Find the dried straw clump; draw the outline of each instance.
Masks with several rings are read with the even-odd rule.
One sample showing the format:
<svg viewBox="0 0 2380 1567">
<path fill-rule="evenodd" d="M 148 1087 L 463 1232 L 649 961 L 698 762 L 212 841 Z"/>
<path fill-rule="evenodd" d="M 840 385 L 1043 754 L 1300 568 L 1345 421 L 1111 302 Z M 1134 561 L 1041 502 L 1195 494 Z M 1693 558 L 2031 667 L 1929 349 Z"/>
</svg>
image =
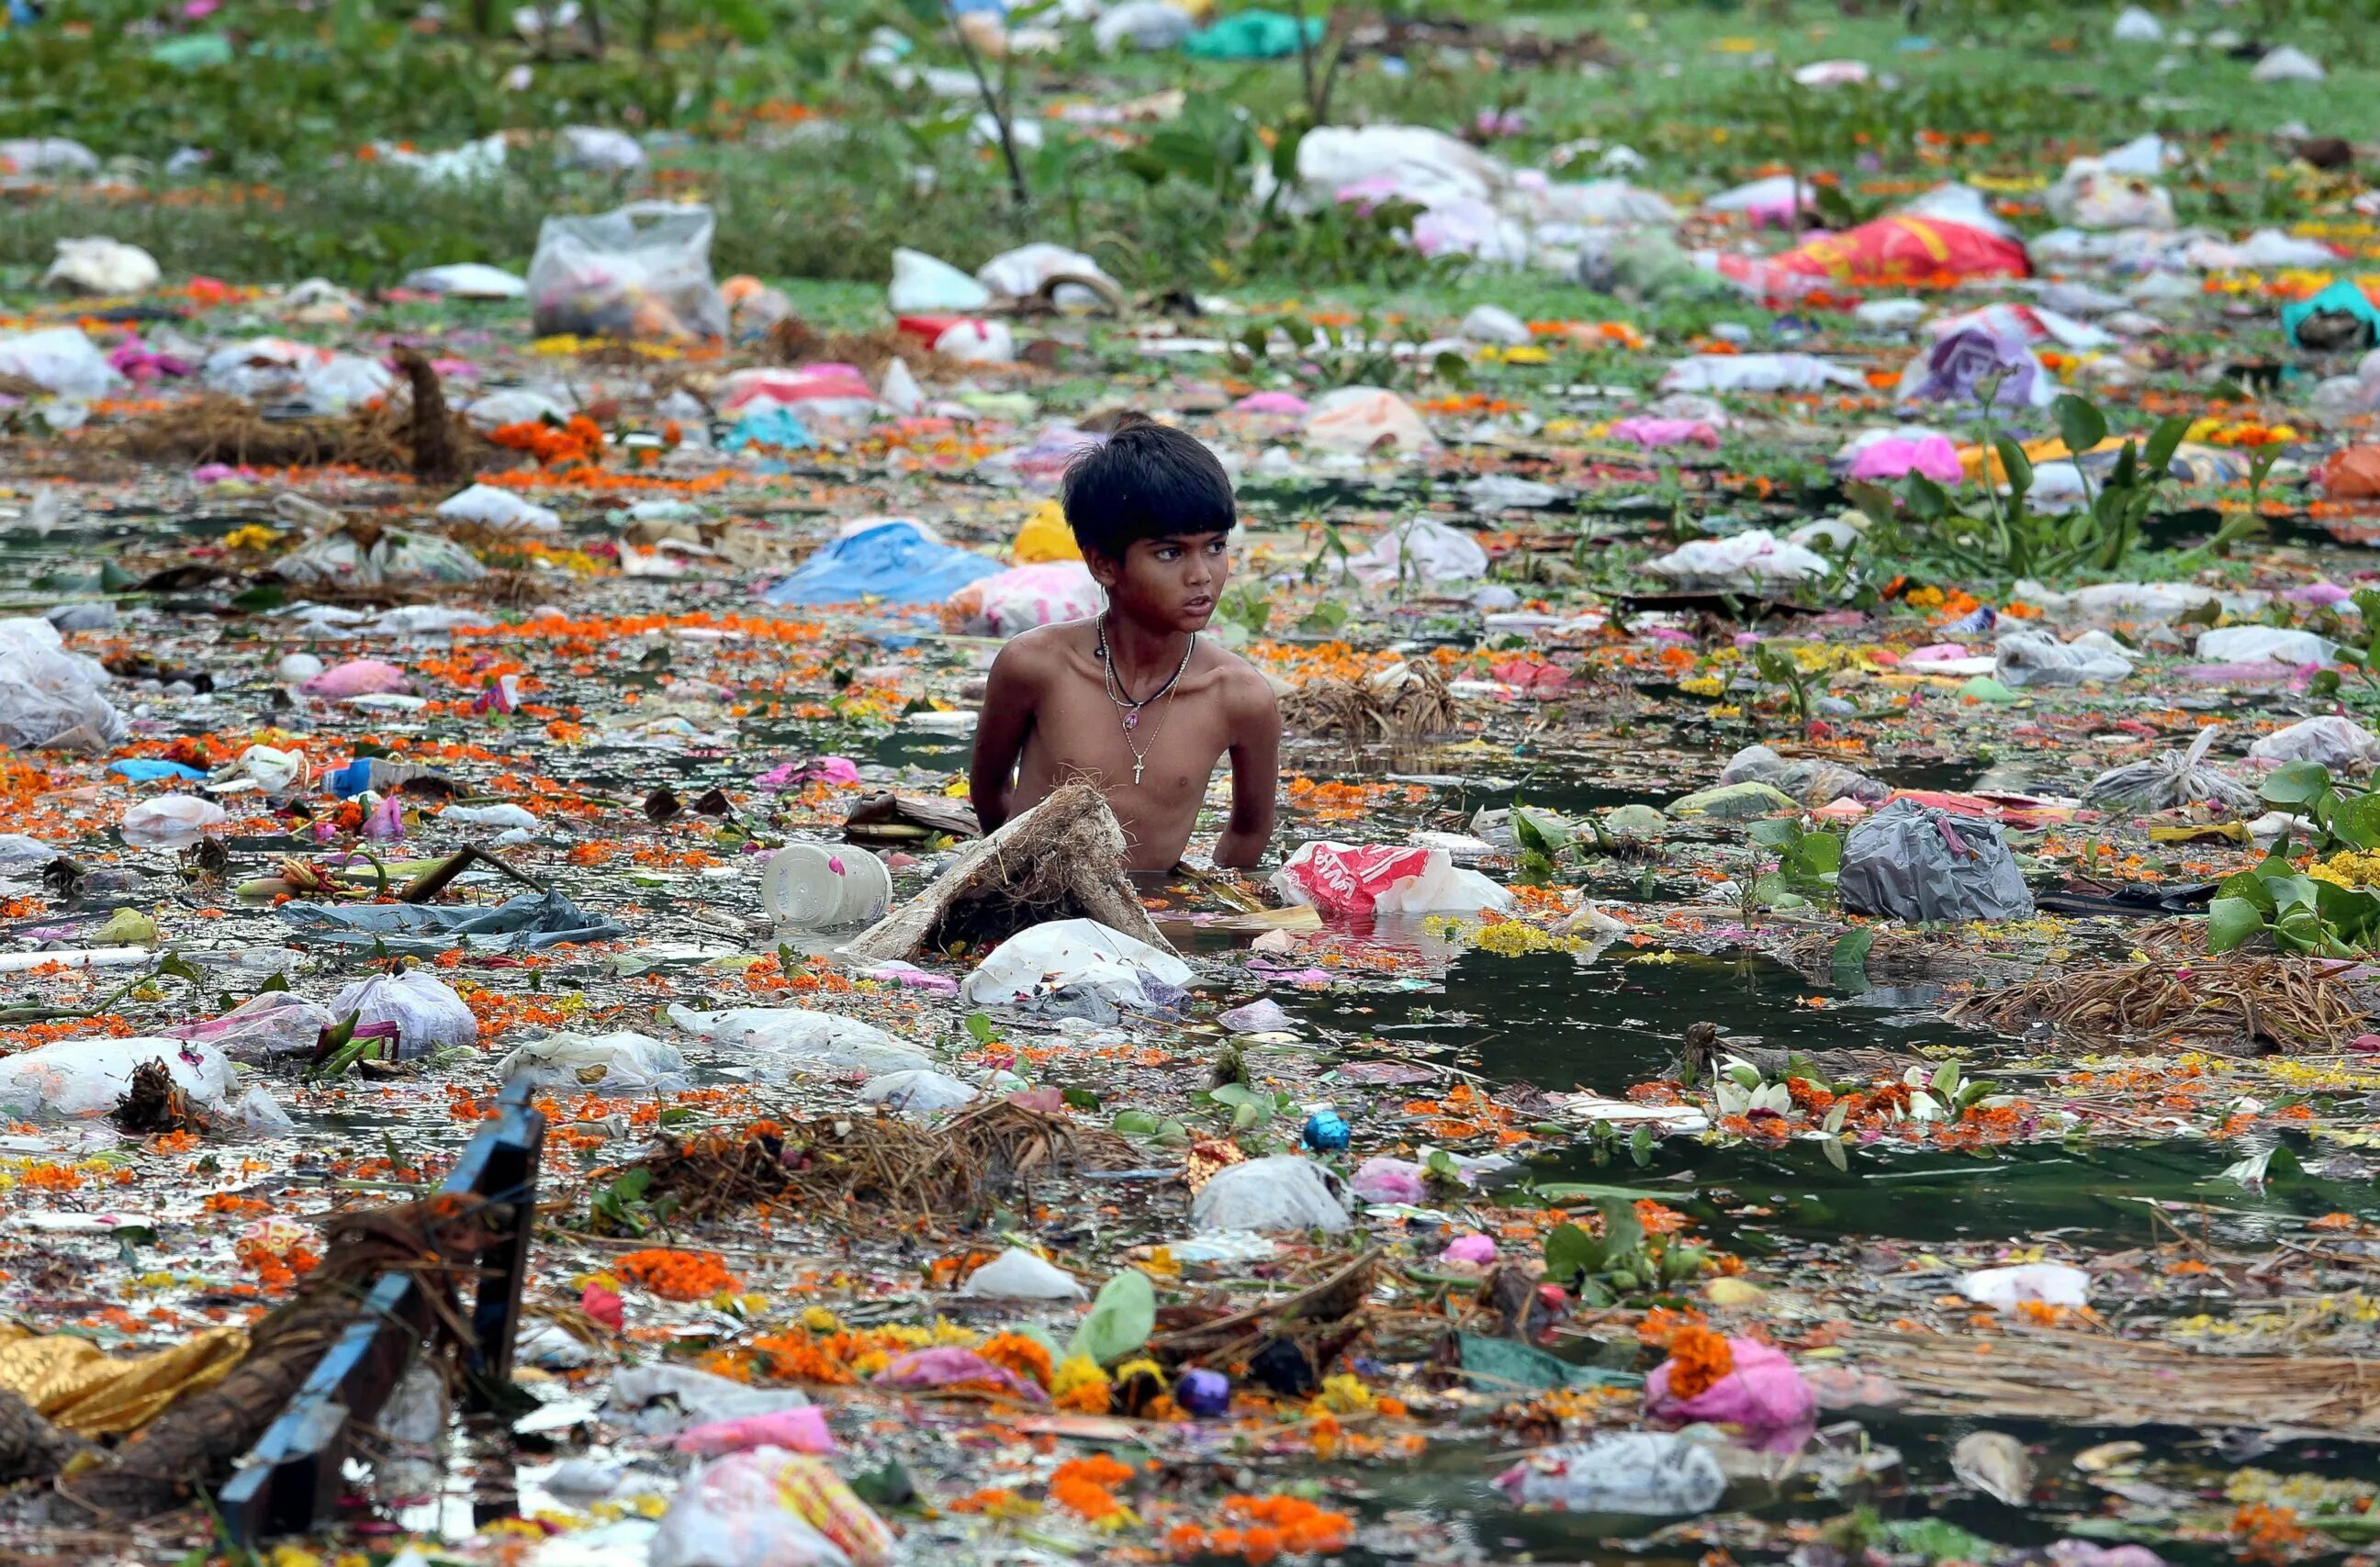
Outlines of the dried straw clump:
<svg viewBox="0 0 2380 1567">
<path fill-rule="evenodd" d="M 2086 1046 L 2186 1043 L 2195 1048 L 2253 1054 L 2337 1051 L 2366 1029 L 2367 1011 L 2339 978 L 2357 966 L 2301 958 L 2229 954 L 2218 957 L 2052 970 L 2020 983 L 1965 998 L 1947 1009 L 1950 1019 L 2017 1033 L 2046 1024 L 2070 1042 Z"/>
</svg>

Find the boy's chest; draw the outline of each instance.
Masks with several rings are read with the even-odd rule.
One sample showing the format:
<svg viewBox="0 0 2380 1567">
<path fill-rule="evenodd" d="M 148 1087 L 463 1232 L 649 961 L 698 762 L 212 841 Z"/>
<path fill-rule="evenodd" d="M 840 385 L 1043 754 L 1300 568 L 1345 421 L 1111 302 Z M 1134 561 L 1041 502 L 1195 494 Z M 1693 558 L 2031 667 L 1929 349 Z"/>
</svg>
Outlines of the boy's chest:
<svg viewBox="0 0 2380 1567">
<path fill-rule="evenodd" d="M 1073 689 L 1071 684 L 1047 699 L 1038 714 L 1032 741 L 1058 769 L 1104 774 L 1104 788 L 1127 783 L 1151 792 L 1182 790 L 1201 793 L 1226 744 L 1219 699 L 1211 687 L 1185 694 L 1177 691 L 1136 709 L 1121 706 L 1097 688 Z"/>
</svg>

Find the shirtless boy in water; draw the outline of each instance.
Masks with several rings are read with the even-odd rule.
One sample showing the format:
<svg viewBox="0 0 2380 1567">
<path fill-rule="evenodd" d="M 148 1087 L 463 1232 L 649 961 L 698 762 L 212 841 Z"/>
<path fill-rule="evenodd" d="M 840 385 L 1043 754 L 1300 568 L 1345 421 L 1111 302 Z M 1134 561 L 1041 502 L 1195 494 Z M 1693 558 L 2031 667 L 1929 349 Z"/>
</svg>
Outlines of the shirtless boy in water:
<svg viewBox="0 0 2380 1567">
<path fill-rule="evenodd" d="M 1274 828 L 1280 721 L 1271 687 L 1248 663 L 1198 633 L 1210 622 L 1228 576 L 1235 508 L 1228 477 L 1211 452 L 1185 432 L 1129 416 L 1104 444 L 1082 454 L 1068 469 L 1062 492 L 1064 513 L 1088 568 L 1108 594 L 1107 611 L 1093 619 L 1037 627 L 1008 641 L 992 665 L 973 748 L 971 784 L 975 810 L 987 832 L 1069 781 L 1098 786 L 1124 828 L 1134 871 L 1170 871 L 1185 847 L 1215 764 L 1228 753 L 1232 766 L 1232 806 L 1212 857 L 1219 867 L 1252 868 L 1265 851 Z"/>
</svg>

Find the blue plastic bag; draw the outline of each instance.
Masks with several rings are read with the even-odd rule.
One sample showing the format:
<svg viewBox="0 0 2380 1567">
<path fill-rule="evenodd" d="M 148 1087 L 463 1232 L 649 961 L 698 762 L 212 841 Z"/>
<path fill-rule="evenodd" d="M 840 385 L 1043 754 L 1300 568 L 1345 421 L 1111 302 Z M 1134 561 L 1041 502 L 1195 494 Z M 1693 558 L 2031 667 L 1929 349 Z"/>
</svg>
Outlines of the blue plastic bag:
<svg viewBox="0 0 2380 1567">
<path fill-rule="evenodd" d="M 934 540 L 915 520 L 896 518 L 827 543 L 787 577 L 764 591 L 763 601 L 779 606 L 849 603 L 868 598 L 897 603 L 938 603 L 962 587 L 1003 570 L 1000 562 Z"/>
</svg>

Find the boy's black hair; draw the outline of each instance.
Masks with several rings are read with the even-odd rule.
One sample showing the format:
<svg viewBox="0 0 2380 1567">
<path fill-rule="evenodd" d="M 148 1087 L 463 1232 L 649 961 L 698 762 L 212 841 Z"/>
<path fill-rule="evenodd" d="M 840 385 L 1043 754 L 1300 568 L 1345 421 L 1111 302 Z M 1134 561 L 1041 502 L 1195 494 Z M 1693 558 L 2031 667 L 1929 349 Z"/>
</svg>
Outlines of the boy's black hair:
<svg viewBox="0 0 2380 1567">
<path fill-rule="evenodd" d="M 1134 413 L 1120 418 L 1109 440 L 1076 456 L 1065 471 L 1062 492 L 1062 511 L 1078 545 L 1085 553 L 1120 561 L 1134 541 L 1226 531 L 1236 525 L 1235 505 L 1228 475 L 1216 456 L 1194 436 Z"/>
</svg>

